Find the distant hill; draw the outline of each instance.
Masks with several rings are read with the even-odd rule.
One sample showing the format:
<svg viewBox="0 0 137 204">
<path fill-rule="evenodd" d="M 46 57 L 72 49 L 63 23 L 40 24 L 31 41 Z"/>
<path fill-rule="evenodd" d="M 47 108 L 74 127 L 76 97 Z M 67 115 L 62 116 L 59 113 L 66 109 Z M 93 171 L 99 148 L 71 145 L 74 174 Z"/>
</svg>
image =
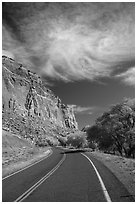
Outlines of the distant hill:
<svg viewBox="0 0 137 204">
<path fill-rule="evenodd" d="M 51 90 L 47 87 L 39 76 L 27 69 L 22 65 L 10 58 L 3 56 L 2 59 L 2 128 L 7 131 L 10 131 L 16 134 L 20 134 L 24 138 L 29 139 L 32 143 L 40 145 L 47 144 L 54 145 L 54 143 L 58 143 L 58 138 L 64 136 L 69 133 L 74 132 L 78 130 L 78 126 L 74 115 L 72 107 L 62 104 L 59 97 L 55 96 Z"/>
</svg>

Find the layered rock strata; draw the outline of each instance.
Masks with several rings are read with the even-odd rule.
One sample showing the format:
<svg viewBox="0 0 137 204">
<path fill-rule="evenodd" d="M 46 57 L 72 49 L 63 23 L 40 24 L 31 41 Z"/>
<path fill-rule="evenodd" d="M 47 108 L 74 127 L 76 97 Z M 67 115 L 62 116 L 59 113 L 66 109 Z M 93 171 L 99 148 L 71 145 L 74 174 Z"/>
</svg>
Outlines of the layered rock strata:
<svg viewBox="0 0 137 204">
<path fill-rule="evenodd" d="M 56 96 L 53 93 L 41 79 L 40 77 L 31 71 L 25 68 L 23 65 L 16 62 L 12 59 L 4 56 L 2 58 L 2 101 L 3 129 L 10 131 L 16 131 L 20 133 L 24 137 L 29 138 L 33 141 L 37 143 L 38 137 L 40 141 L 44 140 L 52 135 L 52 137 L 58 135 L 62 135 L 67 132 L 74 131 L 78 129 L 78 127 L 72 107 L 62 104 L 60 99 Z"/>
</svg>

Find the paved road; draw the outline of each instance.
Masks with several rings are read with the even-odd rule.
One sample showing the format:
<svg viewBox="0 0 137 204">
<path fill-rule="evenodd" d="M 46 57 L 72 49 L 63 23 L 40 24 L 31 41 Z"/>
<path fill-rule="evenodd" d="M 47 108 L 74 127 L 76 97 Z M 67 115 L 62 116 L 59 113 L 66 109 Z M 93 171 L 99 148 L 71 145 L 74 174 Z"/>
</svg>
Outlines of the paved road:
<svg viewBox="0 0 137 204">
<path fill-rule="evenodd" d="M 56 149 L 54 149 L 53 154 L 49 157 L 37 164 L 23 171 L 8 178 L 3 180 L 2 183 L 2 201 L 12 202 L 15 200 L 23 193 L 29 188 L 35 184 L 38 181 L 54 167 L 59 161 L 62 157 L 61 151 Z"/>
<path fill-rule="evenodd" d="M 93 157 L 91 153 L 86 155 L 91 159 L 89 160 L 79 152 L 75 153 L 69 152 L 63 153 L 62 150 L 54 149 L 52 155 L 46 159 L 39 163 L 15 175 L 3 180 L 3 187 L 2 185 L 3 192 L 3 196 L 2 200 L 5 201 L 10 202 L 14 201 L 30 188 L 36 183 L 50 171 L 49 178 L 45 177 L 45 181 L 43 183 L 41 182 L 37 188 L 33 188 L 33 192 L 29 191 L 30 195 L 22 198 L 25 200 L 17 200 L 24 202 L 105 202 L 109 200 L 117 202 L 129 202 L 134 201 L 125 188 L 111 172 L 102 164 Z M 90 161 L 94 163 L 102 180 L 106 190 L 104 191 L 97 175 Z M 60 160 L 63 162 L 59 167 L 52 172 L 51 170 L 58 164 Z M 108 194 L 109 197 L 107 197 L 107 192 Z"/>
</svg>

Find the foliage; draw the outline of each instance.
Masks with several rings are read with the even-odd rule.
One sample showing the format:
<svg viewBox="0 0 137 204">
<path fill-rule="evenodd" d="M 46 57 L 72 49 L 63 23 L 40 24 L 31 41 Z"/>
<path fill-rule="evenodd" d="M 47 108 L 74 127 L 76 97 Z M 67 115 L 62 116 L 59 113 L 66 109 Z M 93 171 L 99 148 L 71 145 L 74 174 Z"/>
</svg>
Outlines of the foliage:
<svg viewBox="0 0 137 204">
<path fill-rule="evenodd" d="M 77 132 L 79 133 L 70 134 L 67 139 L 67 145 L 70 145 L 76 148 L 83 148 L 87 146 L 87 143 L 86 134 L 81 132 Z"/>
<path fill-rule="evenodd" d="M 66 137 L 61 137 L 61 135 L 58 139 L 59 142 L 61 146 L 66 147 L 67 139 Z"/>
<path fill-rule="evenodd" d="M 124 155 L 128 157 L 134 157 L 135 147 L 135 101 L 132 99 L 127 99 L 123 102 L 115 105 L 107 112 L 106 112 L 100 117 L 96 120 L 96 124 L 87 130 L 88 139 L 90 143 L 96 142 L 98 144 L 98 148 L 104 150 L 115 151 L 113 152 L 118 151 L 122 156 L 124 152 Z"/>
<path fill-rule="evenodd" d="M 47 143 L 51 146 L 58 146 L 59 144 L 59 142 L 57 138 L 49 137 L 47 138 L 46 139 Z"/>
</svg>

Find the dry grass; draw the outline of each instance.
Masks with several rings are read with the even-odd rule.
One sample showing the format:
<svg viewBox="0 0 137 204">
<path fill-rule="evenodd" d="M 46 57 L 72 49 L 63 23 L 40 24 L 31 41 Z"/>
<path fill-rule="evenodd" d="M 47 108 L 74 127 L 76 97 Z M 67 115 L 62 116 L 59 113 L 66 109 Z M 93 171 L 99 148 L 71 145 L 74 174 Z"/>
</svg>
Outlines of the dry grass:
<svg viewBox="0 0 137 204">
<path fill-rule="evenodd" d="M 39 148 L 36 147 L 28 141 L 19 137 L 19 135 L 16 135 L 9 132 L 3 131 L 2 140 L 2 176 L 4 177 L 27 166 L 39 160 L 43 157 L 44 157 L 48 154 L 47 151 L 51 147 Z"/>
<path fill-rule="evenodd" d="M 116 176 L 126 187 L 130 193 L 130 194 L 134 196 L 135 194 L 135 160 L 133 159 L 126 158 L 118 156 L 106 154 L 95 151 L 95 152 L 92 153 L 96 158 L 104 163 Z"/>
<path fill-rule="evenodd" d="M 3 166 L 2 171 L 2 177 L 8 176 L 9 175 L 28 166 L 43 158 L 49 154 L 49 152 L 47 152 L 47 147 L 46 150 L 42 152 L 38 152 L 40 153 L 38 154 L 34 156 L 34 155 L 31 157 L 26 157 L 26 160 L 22 161 L 24 160 L 17 161 L 19 162 L 12 163 L 12 162 L 6 166 Z"/>
</svg>

